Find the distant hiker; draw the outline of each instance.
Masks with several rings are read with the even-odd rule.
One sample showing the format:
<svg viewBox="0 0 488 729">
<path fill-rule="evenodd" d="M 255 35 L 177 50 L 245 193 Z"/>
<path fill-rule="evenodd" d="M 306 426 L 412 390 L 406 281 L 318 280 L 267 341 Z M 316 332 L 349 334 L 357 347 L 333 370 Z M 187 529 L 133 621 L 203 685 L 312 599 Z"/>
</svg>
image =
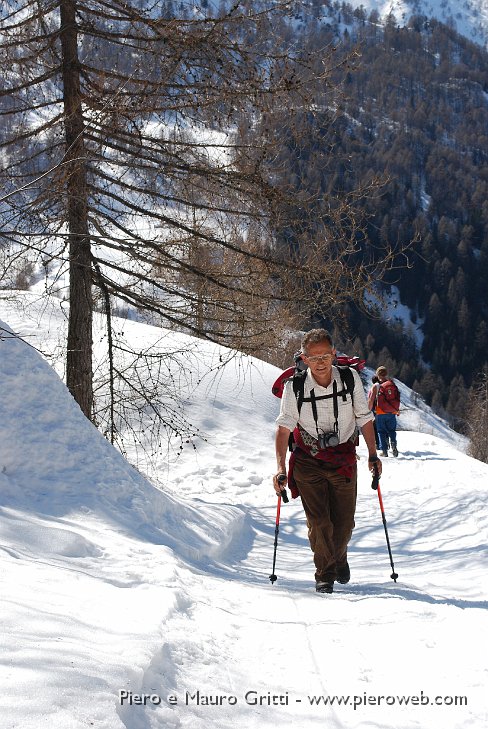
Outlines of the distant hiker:
<svg viewBox="0 0 488 729">
<path fill-rule="evenodd" d="M 371 410 L 375 411 L 375 419 L 381 453 L 382 457 L 388 457 L 388 450 L 390 446 L 394 457 L 398 457 L 396 429 L 396 417 L 399 413 L 400 403 L 400 394 L 398 388 L 393 379 L 388 377 L 388 372 L 386 366 L 380 366 L 376 371 L 378 382 L 372 387 L 368 397 L 368 404 Z"/>
<path fill-rule="evenodd" d="M 368 405 L 375 416 L 376 398 L 376 390 L 374 389 L 374 385 L 379 382 L 377 375 L 375 374 L 372 378 L 372 386 L 368 394 Z M 376 447 L 379 448 L 380 446 L 377 428 L 376 423 L 376 417 L 373 422 L 375 435 L 375 439 Z"/>
<path fill-rule="evenodd" d="M 332 365 L 336 352 L 330 335 L 325 329 L 312 329 L 302 339 L 302 357 L 307 368 L 303 374 L 301 392 L 295 393 L 293 380 L 286 382 L 282 397 L 280 414 L 277 420 L 276 442 L 277 472 L 273 479 L 275 491 L 280 494 L 279 475 L 287 475 L 286 458 L 290 436 L 293 432 L 294 448 L 289 459 L 288 484 L 294 497 L 300 495 L 307 520 L 310 545 L 314 555 L 316 592 L 332 593 L 335 580 L 345 585 L 351 577 L 347 557 L 347 548 L 353 531 L 357 489 L 357 466 L 356 449 L 359 427 L 367 444 L 369 455 L 368 466 L 373 473 L 375 464 L 381 474 L 381 464 L 376 451 L 373 424 L 373 415 L 368 408 L 365 393 L 358 373 L 348 367 L 342 368 Z"/>
</svg>

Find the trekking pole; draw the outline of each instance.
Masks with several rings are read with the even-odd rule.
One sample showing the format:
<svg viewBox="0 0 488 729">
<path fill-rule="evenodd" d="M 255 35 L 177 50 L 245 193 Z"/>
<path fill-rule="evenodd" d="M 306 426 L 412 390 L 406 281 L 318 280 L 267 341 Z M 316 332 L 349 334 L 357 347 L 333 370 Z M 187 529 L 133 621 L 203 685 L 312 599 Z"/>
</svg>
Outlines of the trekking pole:
<svg viewBox="0 0 488 729">
<path fill-rule="evenodd" d="M 374 473 L 372 483 L 371 485 L 372 489 L 377 491 L 378 497 L 386 539 L 392 572 L 393 573 L 389 576 L 396 582 L 398 575 L 395 571 L 391 549 L 387 526 L 386 518 L 379 483 L 379 478 L 380 478 L 376 462 L 374 465 Z"/>
<path fill-rule="evenodd" d="M 277 579 L 275 572 L 275 568 L 277 549 L 279 529 L 281 502 L 282 498 L 285 503 L 289 502 L 285 487 L 283 488 L 278 496 L 277 506 L 277 510 L 275 526 L 274 552 L 273 561 L 272 574 L 269 576 L 272 586 Z M 279 484 L 284 484 L 286 480 L 286 474 L 280 474 L 277 478 Z"/>
</svg>

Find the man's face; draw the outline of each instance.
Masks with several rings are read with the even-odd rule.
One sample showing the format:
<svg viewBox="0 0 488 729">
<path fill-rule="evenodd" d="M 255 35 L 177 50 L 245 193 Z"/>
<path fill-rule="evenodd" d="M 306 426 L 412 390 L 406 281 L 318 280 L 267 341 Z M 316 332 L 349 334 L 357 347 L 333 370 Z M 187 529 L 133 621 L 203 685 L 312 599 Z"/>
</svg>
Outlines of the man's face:
<svg viewBox="0 0 488 729">
<path fill-rule="evenodd" d="M 303 355 L 303 359 L 310 369 L 313 376 L 318 380 L 323 379 L 330 374 L 332 367 L 332 363 L 336 354 L 336 350 L 326 341 L 308 345 L 306 354 Z"/>
</svg>

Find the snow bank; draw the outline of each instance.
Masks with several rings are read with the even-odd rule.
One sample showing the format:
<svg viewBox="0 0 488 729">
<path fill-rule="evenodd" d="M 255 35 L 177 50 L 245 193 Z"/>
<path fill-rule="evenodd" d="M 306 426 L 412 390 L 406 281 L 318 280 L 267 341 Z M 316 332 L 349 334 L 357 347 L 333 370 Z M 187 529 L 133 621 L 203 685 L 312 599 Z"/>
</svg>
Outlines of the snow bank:
<svg viewBox="0 0 488 729">
<path fill-rule="evenodd" d="M 157 489 L 132 467 L 84 416 L 60 379 L 33 347 L 14 335 L 7 325 L 0 322 L 5 331 L 0 341 L 0 381 L 3 385 L 0 406 L 0 451 L 2 504 L 35 511 L 56 518 L 68 517 L 81 510 L 101 516 L 116 528 L 154 543 L 168 546 L 191 559 L 215 558 L 226 550 L 231 541 L 243 526 L 243 514 L 237 507 L 221 505 L 183 504 L 174 497 Z M 54 536 L 63 553 L 63 536 L 59 533 Z M 35 538 L 30 529 L 30 538 L 42 542 L 42 530 Z"/>
</svg>

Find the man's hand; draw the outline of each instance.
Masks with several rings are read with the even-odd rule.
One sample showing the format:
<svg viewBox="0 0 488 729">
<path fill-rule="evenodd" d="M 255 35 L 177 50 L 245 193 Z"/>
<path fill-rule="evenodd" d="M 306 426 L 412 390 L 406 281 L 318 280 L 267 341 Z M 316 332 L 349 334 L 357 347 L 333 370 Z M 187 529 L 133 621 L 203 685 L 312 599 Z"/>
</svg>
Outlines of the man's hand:
<svg viewBox="0 0 488 729">
<path fill-rule="evenodd" d="M 279 472 L 273 476 L 273 484 L 275 491 L 280 496 L 284 488 L 285 489 L 287 481 L 287 476 L 285 472 Z"/>
<path fill-rule="evenodd" d="M 377 455 L 370 455 L 368 458 L 368 468 L 374 476 L 375 472 L 375 466 L 379 477 L 381 475 L 382 471 L 382 465 L 381 461 Z"/>
</svg>

